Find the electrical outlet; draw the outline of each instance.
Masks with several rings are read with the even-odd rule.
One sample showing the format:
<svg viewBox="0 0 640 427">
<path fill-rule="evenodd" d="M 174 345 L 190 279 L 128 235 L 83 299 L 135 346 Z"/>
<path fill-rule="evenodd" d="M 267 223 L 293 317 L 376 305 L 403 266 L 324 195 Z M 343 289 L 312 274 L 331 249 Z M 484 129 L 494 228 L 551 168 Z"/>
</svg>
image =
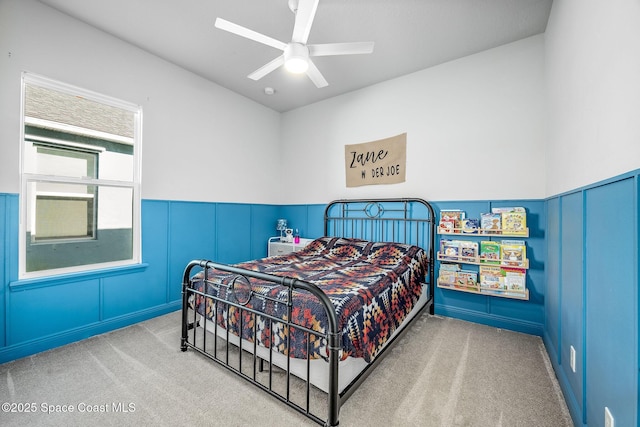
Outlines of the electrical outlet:
<svg viewBox="0 0 640 427">
<path fill-rule="evenodd" d="M 615 427 L 614 423 L 614 419 L 608 407 L 605 407 L 605 427 Z"/>
<path fill-rule="evenodd" d="M 576 353 L 575 349 L 571 344 L 570 349 L 570 365 L 572 372 L 576 373 Z"/>
</svg>

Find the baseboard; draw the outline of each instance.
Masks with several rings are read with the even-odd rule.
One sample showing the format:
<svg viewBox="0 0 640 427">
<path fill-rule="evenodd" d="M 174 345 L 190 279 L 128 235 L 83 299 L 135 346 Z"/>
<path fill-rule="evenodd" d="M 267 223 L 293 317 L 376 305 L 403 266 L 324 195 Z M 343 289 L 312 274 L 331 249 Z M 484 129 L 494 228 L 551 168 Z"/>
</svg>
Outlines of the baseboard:
<svg viewBox="0 0 640 427">
<path fill-rule="evenodd" d="M 557 379 L 572 419 L 575 426 L 579 426 L 586 427 L 587 425 L 582 422 L 582 412 L 567 378 L 564 372 L 558 363 L 558 356 L 556 351 L 552 344 L 548 334 L 544 333 L 542 336 L 543 343 L 548 354 Z"/>
<path fill-rule="evenodd" d="M 543 325 L 538 323 L 525 321 L 474 311 L 464 309 L 435 303 L 435 312 L 436 314 L 459 319 L 489 326 L 538 336 L 542 336 L 543 332 Z"/>
<path fill-rule="evenodd" d="M 169 303 L 114 318 L 70 330 L 14 345 L 6 347 L 0 350 L 0 364 L 28 356 L 88 338 L 97 335 L 118 329 L 181 309 L 181 300 Z"/>
</svg>

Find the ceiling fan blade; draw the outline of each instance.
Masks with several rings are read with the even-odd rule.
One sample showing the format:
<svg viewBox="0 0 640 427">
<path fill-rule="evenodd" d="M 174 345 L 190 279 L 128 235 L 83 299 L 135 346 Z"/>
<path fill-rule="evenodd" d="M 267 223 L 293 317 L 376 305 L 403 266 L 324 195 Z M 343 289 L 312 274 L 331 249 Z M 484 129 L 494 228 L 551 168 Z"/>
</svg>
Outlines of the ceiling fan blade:
<svg viewBox="0 0 640 427">
<path fill-rule="evenodd" d="M 279 49 L 283 51 L 287 46 L 287 44 L 262 34 L 236 24 L 232 23 L 221 18 L 217 18 L 215 22 L 215 27 L 263 44 Z"/>
<path fill-rule="evenodd" d="M 307 71 L 307 75 L 318 88 L 320 88 L 328 86 L 328 83 L 319 70 L 311 60 L 308 61 L 309 66 Z"/>
<path fill-rule="evenodd" d="M 276 58 L 252 73 L 248 75 L 248 79 L 249 78 L 256 81 L 260 79 L 266 75 L 270 73 L 279 67 L 284 64 L 284 55 L 281 55 Z"/>
<path fill-rule="evenodd" d="M 318 6 L 319 0 L 298 0 L 298 7 L 295 13 L 295 21 L 292 39 L 293 42 L 305 44 L 308 39 L 310 31 L 316 12 Z"/>
<path fill-rule="evenodd" d="M 336 43 L 320 44 L 308 45 L 309 52 L 309 56 L 330 56 L 337 55 L 360 54 L 368 54 L 373 52 L 374 42 L 353 42 L 349 43 Z"/>
</svg>

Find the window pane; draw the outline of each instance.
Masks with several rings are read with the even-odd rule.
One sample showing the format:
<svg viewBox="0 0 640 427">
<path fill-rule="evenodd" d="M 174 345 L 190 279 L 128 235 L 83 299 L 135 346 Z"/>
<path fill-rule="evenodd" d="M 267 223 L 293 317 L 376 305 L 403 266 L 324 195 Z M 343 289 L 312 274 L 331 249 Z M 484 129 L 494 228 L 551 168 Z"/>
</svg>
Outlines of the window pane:
<svg viewBox="0 0 640 427">
<path fill-rule="evenodd" d="M 126 260 L 133 258 L 133 233 L 132 228 L 133 190 L 129 188 L 29 181 L 27 187 L 26 260 L 26 272 L 28 272 Z"/>
<path fill-rule="evenodd" d="M 35 225 L 31 231 L 31 238 L 35 241 L 43 241 L 55 239 L 93 238 L 95 234 L 94 223 L 94 203 L 95 199 L 92 194 L 74 196 L 70 195 L 56 195 L 40 194 L 36 194 Z"/>
<path fill-rule="evenodd" d="M 135 116 L 131 111 L 109 105 L 69 93 L 37 85 L 25 84 L 25 117 L 31 118 L 27 122 L 64 125 L 68 130 L 76 128 L 85 130 L 79 133 L 84 134 L 89 130 L 99 133 L 115 135 L 132 139 L 134 135 Z"/>
<path fill-rule="evenodd" d="M 71 177 L 80 178 L 97 178 L 97 153 L 85 152 L 63 148 L 44 146 L 27 142 L 25 152 L 25 166 L 29 169 L 25 172 L 47 175 Z"/>
<path fill-rule="evenodd" d="M 113 180 L 134 181 L 134 138 L 135 116 L 133 112 L 51 89 L 28 84 L 25 87 L 25 128 L 24 171 L 28 173 L 74 177 L 87 177 Z M 86 170 L 81 163 L 71 158 L 79 159 L 93 155 L 97 156 L 97 163 L 93 163 L 94 171 Z"/>
</svg>

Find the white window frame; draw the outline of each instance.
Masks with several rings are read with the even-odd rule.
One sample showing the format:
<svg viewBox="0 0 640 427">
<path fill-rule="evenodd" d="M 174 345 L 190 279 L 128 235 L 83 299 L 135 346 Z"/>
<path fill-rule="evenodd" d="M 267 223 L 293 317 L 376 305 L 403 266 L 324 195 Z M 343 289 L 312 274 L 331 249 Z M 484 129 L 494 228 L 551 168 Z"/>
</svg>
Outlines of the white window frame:
<svg viewBox="0 0 640 427">
<path fill-rule="evenodd" d="M 141 159 L 142 137 L 142 108 L 134 104 L 28 72 L 23 72 L 21 82 L 20 123 L 20 176 L 21 184 L 20 207 L 19 244 L 19 279 L 26 279 L 49 276 L 93 271 L 101 269 L 140 264 L 142 259 L 141 248 Z M 33 124 L 31 120 L 25 121 L 25 89 L 28 84 L 70 94 L 131 112 L 134 116 L 134 134 L 130 141 L 133 145 L 133 181 L 121 181 L 98 179 L 79 179 L 28 173 L 24 171 L 25 145 L 25 124 Z M 34 181 L 61 182 L 102 186 L 128 188 L 132 190 L 133 197 L 132 206 L 132 258 L 125 260 L 28 272 L 26 270 L 26 252 L 27 244 L 26 240 L 27 220 L 27 182 Z M 73 131 L 73 126 L 68 125 L 58 126 L 59 130 L 65 132 Z M 112 140 L 122 142 L 127 139 L 111 134 Z M 94 137 L 101 138 L 108 136 L 102 132 L 95 132 Z M 88 135 L 85 129 L 82 134 Z"/>
</svg>

